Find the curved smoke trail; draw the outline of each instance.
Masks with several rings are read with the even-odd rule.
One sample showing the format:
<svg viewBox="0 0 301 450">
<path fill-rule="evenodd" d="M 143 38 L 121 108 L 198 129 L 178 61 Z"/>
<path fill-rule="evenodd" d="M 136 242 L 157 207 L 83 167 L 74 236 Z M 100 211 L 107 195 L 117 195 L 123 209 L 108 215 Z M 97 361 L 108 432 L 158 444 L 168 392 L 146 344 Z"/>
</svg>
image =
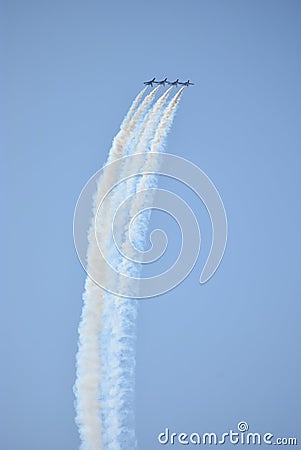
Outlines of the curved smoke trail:
<svg viewBox="0 0 301 450">
<path fill-rule="evenodd" d="M 76 419 L 82 443 L 81 450 L 134 450 L 137 446 L 135 435 L 134 418 L 135 348 L 137 304 L 136 300 L 122 298 L 106 292 L 88 277 L 85 284 L 84 302 L 79 331 L 79 347 L 77 355 L 77 377 L 74 389 L 76 397 Z M 108 158 L 108 162 L 114 161 L 127 154 L 136 152 L 159 151 L 163 148 L 164 141 L 171 125 L 182 90 L 177 93 L 168 105 L 164 106 L 170 91 L 166 91 L 151 109 L 152 103 L 159 86 L 150 92 L 142 102 L 145 88 L 139 93 L 122 123 L 120 130 L 114 139 Z M 92 274 L 105 269 L 106 265 L 99 253 L 97 238 L 105 241 L 110 257 L 117 268 L 130 275 L 138 275 L 141 268 L 132 266 L 112 250 L 114 244 L 111 227 L 116 206 L 122 202 L 128 192 L 144 189 L 149 183 L 144 175 L 135 181 L 130 180 L 127 189 L 117 186 L 109 199 L 106 210 L 106 217 L 97 217 L 98 206 L 108 185 L 117 182 L 123 169 L 121 165 L 99 179 L 96 195 L 94 199 L 93 219 L 88 236 L 89 245 L 87 253 L 88 273 Z M 129 217 L 124 217 L 119 225 L 119 230 L 126 238 L 123 243 L 123 250 L 127 250 L 128 229 Z M 135 240 L 141 242 L 145 238 L 147 218 L 137 220 L 137 232 L 143 237 L 135 236 Z M 150 165 L 146 154 L 143 171 Z"/>
<path fill-rule="evenodd" d="M 85 284 L 84 301 L 79 329 L 79 347 L 76 359 L 77 363 L 77 377 L 74 389 L 76 400 L 76 422 L 79 429 L 83 450 L 98 450 L 103 448 L 103 422 L 101 418 L 100 400 L 101 392 L 100 381 L 102 377 L 102 357 L 100 345 L 100 330 L 103 323 L 104 291 L 88 277 Z M 115 160 L 124 152 L 130 140 L 131 135 L 140 118 L 150 105 L 156 92 L 152 91 L 138 107 L 145 92 L 145 87 L 137 96 L 121 125 L 120 130 L 114 139 L 108 158 L 108 162 Z M 90 270 L 104 270 L 105 266 L 102 256 L 99 254 L 95 237 L 95 230 L 94 221 L 92 221 L 88 235 L 89 246 L 87 253 L 87 262 Z M 97 192 L 94 201 L 93 216 L 97 216 L 97 206 L 111 180 L 118 177 L 118 171 L 111 172 L 98 180 Z M 107 227 L 105 221 L 102 217 L 96 224 L 97 230 L 102 230 L 104 235 Z"/>
<path fill-rule="evenodd" d="M 132 104 L 121 125 L 121 129 L 126 127 L 133 117 L 139 104 L 141 101 L 147 89 L 147 87 L 145 87 L 145 88 L 141 90 L 139 94 L 137 95 Z"/>
<path fill-rule="evenodd" d="M 107 449 L 136 449 L 136 444 L 134 429 L 134 411 L 133 404 L 134 400 L 135 366 L 135 349 L 136 329 L 135 325 L 137 312 L 137 300 L 127 299 L 106 293 L 105 298 L 104 325 L 101 333 L 103 345 L 106 345 L 105 369 L 102 384 L 105 385 L 102 401 L 103 421 L 105 425 L 104 440 Z M 159 99 L 145 117 L 133 153 L 138 150 L 147 151 L 155 135 L 157 143 L 160 135 L 162 144 L 166 135 L 161 131 L 158 136 L 158 130 L 165 126 L 168 116 L 168 123 L 172 121 L 178 100 L 171 102 L 163 114 L 162 109 L 170 92 L 169 88 Z M 137 189 L 138 180 L 131 178 L 124 183 L 126 187 L 122 186 L 117 198 L 117 202 L 114 206 L 114 210 L 118 208 L 122 200 Z M 118 255 L 115 254 L 117 270 L 130 275 L 138 276 L 140 272 L 140 267 L 135 265 L 123 258 L 118 265 Z M 130 257 L 126 244 L 129 238 L 128 224 L 130 223 L 130 217 L 123 217 L 119 226 L 119 231 L 123 236 L 124 246 L 120 249 Z M 140 167 L 136 167 L 133 173 L 138 173 Z"/>
<path fill-rule="evenodd" d="M 103 198 L 104 194 L 111 185 L 118 181 L 122 167 L 122 162 L 115 167 L 105 171 L 104 176 L 101 176 L 98 182 L 97 191 L 94 201 L 94 209 L 93 214 L 95 218 L 95 222 L 91 226 L 89 233 L 90 248 L 87 255 L 88 265 L 91 263 L 91 267 L 96 268 L 95 261 L 99 258 L 97 269 L 99 271 L 105 271 L 106 264 L 103 263 L 103 258 L 99 254 L 95 239 L 95 234 L 101 239 L 106 239 L 110 234 L 111 221 L 107 219 L 112 216 L 114 212 L 114 202 L 116 197 L 120 195 L 118 187 L 106 200 L 106 216 L 97 214 L 97 209 Z M 110 150 L 107 163 L 118 160 L 127 153 L 140 121 L 142 121 L 147 111 L 152 103 L 159 88 L 159 85 L 148 94 L 139 106 L 139 102 L 143 95 L 145 88 L 138 95 L 134 101 L 120 128 L 120 130 L 113 140 L 112 146 Z M 110 246 L 109 239 L 107 244 Z M 136 110 L 134 111 L 135 106 Z"/>
<path fill-rule="evenodd" d="M 149 110 L 141 124 L 139 132 L 137 134 L 135 145 L 132 149 L 132 154 L 137 153 L 146 153 L 150 148 L 151 142 L 157 129 L 160 124 L 160 120 L 163 114 L 165 104 L 172 88 L 171 86 L 157 101 L 151 109 Z M 131 177 L 124 182 L 122 186 L 125 198 L 137 191 L 137 185 L 139 181 L 139 176 L 137 177 Z M 129 172 L 140 173 L 142 166 L 137 166 L 137 164 L 133 166 L 131 161 L 127 161 L 120 175 L 121 179 Z M 126 238 L 127 230 L 124 231 L 120 240 L 125 240 Z M 130 223 L 126 222 L 127 216 L 120 216 L 124 223 Z M 116 207 L 120 202 L 120 198 L 118 198 Z"/>
<path fill-rule="evenodd" d="M 176 94 L 164 111 L 150 146 L 150 153 L 158 153 L 163 151 L 166 137 L 171 126 L 184 88 L 181 88 Z M 160 165 L 160 158 L 149 158 L 147 153 L 141 172 L 144 173 L 136 185 L 136 192 L 147 190 L 157 187 L 158 176 L 146 173 L 150 171 L 158 173 Z M 145 250 L 146 235 L 151 214 L 151 210 L 142 211 L 131 224 L 131 234 L 134 238 L 134 246 L 141 251 Z M 137 212 L 142 210 L 144 201 L 143 197 L 138 197 L 137 201 L 134 200 L 129 214 L 129 224 Z M 132 247 L 130 239 L 125 239 L 123 253 L 130 256 Z M 151 203 L 150 192 L 148 195 L 148 203 Z M 122 271 L 122 265 L 119 269 L 122 273 Z M 123 264 L 128 264 L 125 260 Z"/>
</svg>

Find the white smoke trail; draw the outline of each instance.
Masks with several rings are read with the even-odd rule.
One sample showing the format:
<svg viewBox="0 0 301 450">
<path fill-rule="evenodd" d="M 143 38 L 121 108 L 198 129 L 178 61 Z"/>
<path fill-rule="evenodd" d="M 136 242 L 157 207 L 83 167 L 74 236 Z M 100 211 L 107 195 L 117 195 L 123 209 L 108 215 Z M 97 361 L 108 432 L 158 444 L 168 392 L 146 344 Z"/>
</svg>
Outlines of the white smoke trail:
<svg viewBox="0 0 301 450">
<path fill-rule="evenodd" d="M 137 126 L 152 102 L 159 88 L 159 85 L 147 95 L 139 107 L 138 106 L 145 91 L 145 88 L 140 92 L 134 101 L 129 111 L 121 125 L 120 130 L 113 140 L 111 148 L 109 152 L 107 163 L 117 160 L 125 155 L 135 132 Z M 94 203 L 98 206 L 105 193 L 107 192 L 108 187 L 117 182 L 120 174 L 121 166 L 105 171 L 104 176 L 99 179 L 97 188 L 97 192 Z M 103 229 L 104 224 L 109 222 L 105 219 L 98 218 L 98 228 Z M 94 213 L 96 213 L 95 209 Z"/>
<path fill-rule="evenodd" d="M 150 111 L 149 111 L 144 120 L 141 126 L 140 132 L 138 136 L 135 148 L 133 149 L 133 153 L 146 152 L 151 139 L 152 139 L 156 128 L 158 126 L 161 114 L 161 111 L 171 91 L 172 87 L 170 87 L 157 101 Z"/>
<path fill-rule="evenodd" d="M 151 152 L 155 152 L 159 151 L 169 131 L 173 121 L 174 116 L 182 94 L 184 87 L 182 87 L 176 94 L 170 103 L 163 116 L 159 126 L 156 132 L 151 148 Z"/>
<path fill-rule="evenodd" d="M 184 87 L 183 87 L 175 95 L 164 112 L 151 144 L 150 152 L 159 152 L 164 150 L 164 143 L 173 121 Z M 145 246 L 147 229 L 151 211 L 149 210 L 141 213 L 132 223 L 131 235 L 135 237 L 134 241 L 135 245 L 139 250 L 143 250 Z M 158 176 L 146 174 L 142 175 L 136 186 L 136 192 L 148 190 L 157 186 L 157 182 Z M 141 172 L 158 172 L 160 165 L 160 157 L 156 160 L 148 157 L 147 153 Z M 129 223 L 137 211 L 141 211 L 143 208 L 143 197 L 142 200 L 133 201 L 129 216 Z M 133 251 L 130 239 L 126 239 L 123 250 L 122 248 L 123 253 L 130 257 Z M 122 273 L 123 267 L 127 265 L 127 262 L 125 259 L 119 269 Z"/>
<path fill-rule="evenodd" d="M 103 292 L 88 276 L 85 285 L 85 292 L 83 296 L 84 303 L 82 313 L 81 321 L 79 327 L 79 347 L 77 355 L 77 379 L 74 387 L 74 391 L 76 398 L 76 421 L 79 431 L 81 439 L 81 449 L 86 450 L 100 450 L 102 447 L 102 425 L 100 417 L 99 399 L 100 395 L 100 388 L 99 384 L 101 376 L 100 370 L 101 364 L 101 359 L 99 345 L 99 330 L 102 322 L 103 302 Z"/>
<path fill-rule="evenodd" d="M 97 209 L 109 187 L 116 183 L 120 177 L 121 165 L 117 164 L 113 169 L 109 167 L 99 179 L 97 185 L 97 191 L 94 199 L 93 220 L 88 234 L 89 246 L 87 253 L 87 262 L 88 272 L 95 275 L 95 279 L 98 279 L 96 272 L 105 272 L 106 264 L 101 254 L 99 253 L 97 243 L 95 239 L 95 232 L 100 239 L 106 239 L 110 234 L 110 228 L 111 224 L 110 219 L 114 211 L 113 206 L 115 196 L 120 195 L 118 186 L 114 191 L 110 199 L 110 204 L 107 200 L 106 216 L 97 214 Z M 108 157 L 108 163 L 117 160 L 126 154 L 128 147 L 135 132 L 137 126 L 144 116 L 145 113 L 151 104 L 159 87 L 157 87 L 146 96 L 141 105 L 137 107 L 141 99 L 145 89 L 140 92 L 134 101 L 120 128 L 120 130 L 114 139 Z M 110 246 L 110 240 L 107 239 L 108 249 Z M 133 110 L 136 106 L 136 111 Z"/>
<path fill-rule="evenodd" d="M 106 293 L 88 277 L 85 285 L 84 302 L 79 331 L 79 347 L 77 355 L 77 378 L 74 389 L 76 397 L 77 421 L 82 442 L 81 450 L 134 450 L 136 446 L 134 426 L 133 401 L 135 362 L 135 343 L 136 335 L 135 326 L 137 310 L 136 300 L 122 298 Z M 151 111 L 150 106 L 159 87 L 157 87 L 140 103 L 145 89 L 138 94 L 124 120 L 118 133 L 113 142 L 107 162 L 114 161 L 127 153 L 149 148 L 151 142 L 151 151 L 159 151 L 169 130 L 180 95 L 179 91 L 162 115 L 162 108 L 170 91 L 161 96 Z M 92 274 L 105 270 L 106 264 L 100 256 L 95 233 L 106 243 L 108 251 L 113 244 L 111 232 L 111 223 L 115 205 L 124 199 L 124 192 L 117 186 L 108 206 L 106 217 L 96 217 L 89 231 L 89 244 L 87 253 L 88 273 Z M 120 166 L 117 170 L 109 172 L 99 180 L 93 213 L 95 217 L 98 205 L 108 187 L 118 181 L 122 168 Z M 133 185 L 135 191 L 148 184 L 143 177 Z M 134 274 L 135 270 L 131 265 L 125 265 L 124 269 L 127 274 Z M 145 235 L 141 221 L 137 230 Z M 123 222 L 123 229 L 128 225 Z M 122 247 L 127 248 L 126 241 Z M 148 160 L 146 156 L 145 168 Z M 148 225 L 144 219 L 144 226 Z M 123 266 L 123 260 L 119 266 Z"/>
<path fill-rule="evenodd" d="M 134 348 L 136 336 L 135 324 L 137 312 L 137 302 L 132 299 L 125 299 L 110 294 L 106 294 L 107 301 L 103 333 L 103 341 L 106 345 L 106 352 L 109 356 L 106 360 L 106 366 L 104 376 L 106 380 L 106 396 L 103 400 L 103 420 L 105 424 L 104 440 L 107 450 L 128 449 L 136 449 L 136 443 L 134 429 L 134 412 L 133 408 L 135 377 L 135 355 Z M 162 109 L 170 91 L 167 91 L 157 102 L 147 115 L 144 121 L 141 133 L 136 146 L 133 150 L 142 149 L 146 151 L 152 141 L 154 148 L 157 152 L 159 147 L 163 146 L 165 138 L 173 119 L 182 91 L 175 96 L 162 115 Z M 131 258 L 131 248 L 129 241 L 128 224 L 137 207 L 143 207 L 143 203 L 139 204 L 135 199 L 129 216 L 124 218 L 119 225 L 119 233 L 125 235 L 121 251 Z M 124 259 L 120 264 L 116 264 L 117 270 L 131 276 L 139 277 L 140 267 Z M 131 179 L 134 191 L 146 188 L 149 182 L 148 175 L 143 175 L 140 181 Z M 136 224 L 137 231 L 143 234 L 145 241 L 145 230 L 141 230 L 144 225 L 147 229 L 147 217 L 142 220 L 140 216 Z M 155 169 L 150 164 L 147 158 L 143 170 Z M 125 197 L 123 192 L 117 199 L 116 209 Z M 138 242 L 144 239 L 137 237 Z M 110 340 L 106 339 L 110 333 Z M 128 413 L 124 415 L 125 409 Z M 163 127 L 167 130 L 164 133 Z"/>
<path fill-rule="evenodd" d="M 157 101 L 154 105 L 145 116 L 144 120 L 142 120 L 139 131 L 137 134 L 135 141 L 135 145 L 131 149 L 131 153 L 138 153 L 147 152 L 150 147 L 150 145 L 160 121 L 164 105 L 167 100 L 172 88 L 171 86 Z M 125 181 L 122 186 L 122 190 L 124 194 L 124 199 L 130 195 L 136 191 L 137 181 L 136 177 L 131 177 Z M 121 178 L 123 179 L 126 174 L 130 171 L 134 173 L 138 173 L 141 167 L 137 166 L 133 167 L 131 161 L 128 161 L 121 172 Z M 117 203 L 115 207 L 118 207 L 118 202 L 120 202 L 120 198 L 118 198 Z M 122 222 L 122 216 L 120 221 L 125 224 L 126 217 Z"/>
<path fill-rule="evenodd" d="M 108 162 L 114 161 L 126 155 L 139 124 L 143 119 L 145 114 L 152 103 L 159 88 L 157 85 L 145 98 L 141 104 L 133 114 L 133 107 L 130 120 L 125 120 L 126 125 L 122 127 L 120 131 L 114 139 L 109 155 Z M 123 186 L 116 186 L 112 193 L 106 202 L 106 215 L 98 215 L 95 208 L 95 219 L 96 233 L 100 239 L 105 240 L 106 244 L 106 256 L 113 247 L 110 240 L 111 232 L 111 225 L 116 203 L 122 194 L 123 190 Z M 109 187 L 116 183 L 120 177 L 122 168 L 122 162 L 117 167 L 106 171 L 104 176 L 99 181 L 98 186 L 98 190 L 95 201 L 95 205 L 100 205 L 105 193 Z M 93 244 L 90 251 L 88 249 L 88 262 L 90 252 L 94 261 L 94 257 L 98 258 L 98 270 L 105 273 L 106 264 L 103 260 L 103 258 L 98 256 L 98 248 Z M 94 229 L 92 229 L 90 235 L 92 241 L 94 242 Z M 137 102 L 137 97 L 133 105 Z"/>
<path fill-rule="evenodd" d="M 76 397 L 76 420 L 81 438 L 83 450 L 98 450 L 102 448 L 102 426 L 100 406 L 99 401 L 101 393 L 100 388 L 100 382 L 102 375 L 101 351 L 99 338 L 102 322 L 104 294 L 103 290 L 88 277 L 85 284 L 85 292 L 83 296 L 84 301 L 81 320 L 79 327 L 79 346 L 77 356 L 77 377 L 74 389 Z M 114 140 L 109 154 L 108 161 L 113 161 L 121 155 L 130 139 L 129 135 L 134 129 L 140 118 L 148 107 L 157 92 L 154 90 L 149 94 L 138 109 L 138 106 L 146 89 L 143 89 L 137 96 L 123 122 L 117 135 Z M 98 270 L 104 270 L 105 263 L 99 253 L 95 237 L 93 220 L 88 235 L 89 245 L 87 253 L 88 272 L 93 273 Z M 94 201 L 94 208 L 93 215 L 95 216 L 99 202 L 112 179 L 117 177 L 118 173 L 111 173 L 99 179 L 96 197 Z M 98 229 L 104 231 L 104 221 L 97 224 Z"/>
<path fill-rule="evenodd" d="M 135 300 L 121 298 L 114 295 L 106 294 L 105 299 L 104 324 L 101 335 L 107 357 L 104 362 L 105 368 L 102 383 L 105 387 L 106 396 L 102 396 L 103 424 L 105 424 L 104 441 L 106 449 L 115 449 L 122 448 L 123 442 L 127 442 L 125 448 L 136 448 L 134 429 L 133 399 L 135 358 L 134 351 L 136 334 L 135 325 L 137 310 L 137 304 Z M 132 147 L 131 151 L 136 153 L 138 148 L 146 150 L 153 137 L 161 115 L 161 110 L 170 92 L 170 89 L 161 96 L 153 107 L 147 114 L 141 124 L 139 135 L 137 132 L 136 145 Z M 113 204 L 114 211 L 123 199 L 127 197 L 129 191 L 135 191 L 136 180 L 132 178 L 122 183 L 122 190 L 118 191 Z M 120 234 L 124 236 L 125 221 L 121 219 L 120 228 Z M 127 167 L 125 167 L 121 174 L 127 173 Z M 127 416 L 122 415 L 126 409 L 128 411 Z M 112 264 L 117 266 L 118 271 L 118 264 Z"/>
<path fill-rule="evenodd" d="M 141 92 L 137 95 L 132 104 L 121 125 L 120 129 L 124 129 L 129 123 L 133 117 L 139 104 L 141 101 L 143 96 L 147 89 L 147 87 L 145 87 L 145 88 L 141 90 Z"/>
<path fill-rule="evenodd" d="M 133 102 L 128 113 L 122 123 L 119 131 L 113 140 L 113 142 L 108 157 L 107 162 L 108 164 L 120 158 L 125 155 L 128 147 L 134 134 L 136 128 L 139 122 L 142 118 L 152 102 L 159 87 L 157 87 L 148 94 L 139 107 L 138 106 L 146 90 L 146 87 L 139 93 Z M 93 215 L 96 216 L 98 206 L 105 193 L 107 192 L 108 187 L 118 181 L 121 168 L 116 165 L 114 169 L 106 170 L 103 176 L 100 177 L 98 181 L 96 195 L 94 201 L 94 206 Z M 107 218 L 97 217 L 97 228 L 103 230 L 105 224 L 109 224 Z M 89 233 L 89 238 L 93 239 L 92 234 L 95 232 L 92 228 Z M 88 259 L 89 257 L 89 249 L 88 251 Z"/>
<path fill-rule="evenodd" d="M 120 158 L 125 155 L 125 151 L 131 140 L 136 127 L 146 111 L 152 102 L 159 88 L 159 85 L 149 93 L 143 101 L 139 108 L 134 113 L 132 111 L 129 118 L 126 117 L 120 129 L 119 133 L 114 137 L 111 149 L 109 153 L 108 162 L 110 162 Z M 136 102 L 137 97 L 133 104 L 133 107 Z M 145 92 L 143 90 L 141 93 Z"/>
</svg>

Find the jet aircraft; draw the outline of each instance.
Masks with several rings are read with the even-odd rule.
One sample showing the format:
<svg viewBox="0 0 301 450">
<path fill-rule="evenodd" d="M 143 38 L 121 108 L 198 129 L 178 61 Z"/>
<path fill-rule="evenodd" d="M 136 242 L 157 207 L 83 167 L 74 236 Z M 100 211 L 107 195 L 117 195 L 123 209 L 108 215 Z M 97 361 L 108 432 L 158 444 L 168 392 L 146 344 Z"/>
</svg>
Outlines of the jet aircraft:
<svg viewBox="0 0 301 450">
<path fill-rule="evenodd" d="M 180 83 L 178 78 L 177 80 L 176 80 L 173 82 L 168 81 L 168 84 L 171 86 L 176 86 Z"/>
<path fill-rule="evenodd" d="M 155 78 L 155 76 L 153 79 L 149 81 L 145 81 L 144 84 L 144 85 L 149 86 L 153 86 L 153 83 L 156 83 Z"/>
<path fill-rule="evenodd" d="M 144 85 L 153 87 L 153 83 L 154 84 L 165 86 L 165 84 L 167 84 L 171 86 L 176 86 L 180 85 L 183 86 L 187 86 L 194 85 L 194 83 L 190 82 L 190 80 L 185 81 L 187 82 L 180 82 L 179 79 L 176 80 L 172 82 L 167 80 L 167 78 L 164 78 L 166 79 L 160 81 L 156 81 L 155 76 L 152 80 L 146 81 L 145 80 Z"/>
<path fill-rule="evenodd" d="M 167 78 L 163 79 L 165 80 L 157 81 L 155 82 L 156 84 L 165 86 L 165 83 L 169 82 L 167 80 Z"/>
<path fill-rule="evenodd" d="M 194 83 L 193 83 L 188 80 L 185 82 L 179 82 L 179 84 L 183 86 L 187 86 L 194 85 Z"/>
</svg>

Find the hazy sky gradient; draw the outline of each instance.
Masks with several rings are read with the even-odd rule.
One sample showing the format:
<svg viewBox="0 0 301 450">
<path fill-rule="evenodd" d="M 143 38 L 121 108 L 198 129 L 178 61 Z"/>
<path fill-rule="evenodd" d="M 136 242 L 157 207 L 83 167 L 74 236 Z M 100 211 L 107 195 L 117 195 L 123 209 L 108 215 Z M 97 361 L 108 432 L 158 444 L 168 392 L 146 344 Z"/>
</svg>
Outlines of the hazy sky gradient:
<svg viewBox="0 0 301 450">
<path fill-rule="evenodd" d="M 202 238 L 201 256 L 191 276 L 175 290 L 159 298 L 141 301 L 138 324 L 137 365 L 137 432 L 141 450 L 157 450 L 157 435 L 167 426 L 178 432 L 224 432 L 246 419 L 251 431 L 270 432 L 278 436 L 297 436 L 300 441 L 300 137 L 300 82 L 301 4 L 298 0 L 182 1 L 29 1 L 2 2 L 1 45 L 4 49 L 2 64 L 3 108 L 3 183 L 8 194 L 4 203 L 5 228 L 2 234 L 4 253 L 2 262 L 3 286 L 1 324 L 2 337 L 1 380 L 2 402 L 0 423 L 1 448 L 8 450 L 75 450 L 80 441 L 74 422 L 73 395 L 77 333 L 85 274 L 76 256 L 72 234 L 73 209 L 83 185 L 105 161 L 110 144 L 129 106 L 145 80 L 153 77 L 185 80 L 189 78 L 197 84 L 185 91 L 167 145 L 168 152 L 188 158 L 206 172 L 219 190 L 226 208 L 229 225 L 228 245 L 221 267 L 207 285 L 199 286 L 198 279 L 210 247 L 210 222 L 203 205 L 181 186 L 164 181 L 161 186 L 171 186 L 188 201 L 200 219 Z M 158 213 L 153 215 L 153 227 L 164 226 L 167 233 L 177 231 L 169 219 Z M 168 262 L 173 260 L 174 248 L 166 256 Z"/>
</svg>

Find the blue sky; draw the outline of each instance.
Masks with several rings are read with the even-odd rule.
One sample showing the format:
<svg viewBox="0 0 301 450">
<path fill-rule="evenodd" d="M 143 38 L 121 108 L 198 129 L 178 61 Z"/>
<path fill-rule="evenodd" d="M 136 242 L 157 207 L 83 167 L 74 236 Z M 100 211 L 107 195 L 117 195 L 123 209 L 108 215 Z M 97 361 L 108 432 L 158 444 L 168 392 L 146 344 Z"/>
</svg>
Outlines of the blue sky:
<svg viewBox="0 0 301 450">
<path fill-rule="evenodd" d="M 223 199 L 229 222 L 228 246 L 220 268 L 207 284 L 199 286 L 198 279 L 210 246 L 210 223 L 204 207 L 186 191 L 191 206 L 199 217 L 202 236 L 201 256 L 191 276 L 175 290 L 159 298 L 141 301 L 139 310 L 137 352 L 137 433 L 141 449 L 158 449 L 157 436 L 166 426 L 177 432 L 224 432 L 246 419 L 251 431 L 270 432 L 278 436 L 300 436 L 300 324 L 300 200 L 300 23 L 301 3 L 293 0 L 216 1 L 178 1 L 126 2 L 30 1 L 2 3 L 1 45 L 4 51 L 2 63 L 3 185 L 5 189 L 2 274 L 4 288 L 1 319 L 2 341 L 1 376 L 2 402 L 0 426 L 2 447 L 8 450 L 66 450 L 78 448 L 79 440 L 74 422 L 73 395 L 77 333 L 85 275 L 76 256 L 72 234 L 73 209 L 83 185 L 105 161 L 110 144 L 126 111 L 145 80 L 154 77 L 190 79 L 197 84 L 185 91 L 168 140 L 167 150 L 193 161 L 213 180 Z M 152 225 L 165 224 L 172 231 L 172 225 L 158 213 L 153 215 Z"/>
</svg>

